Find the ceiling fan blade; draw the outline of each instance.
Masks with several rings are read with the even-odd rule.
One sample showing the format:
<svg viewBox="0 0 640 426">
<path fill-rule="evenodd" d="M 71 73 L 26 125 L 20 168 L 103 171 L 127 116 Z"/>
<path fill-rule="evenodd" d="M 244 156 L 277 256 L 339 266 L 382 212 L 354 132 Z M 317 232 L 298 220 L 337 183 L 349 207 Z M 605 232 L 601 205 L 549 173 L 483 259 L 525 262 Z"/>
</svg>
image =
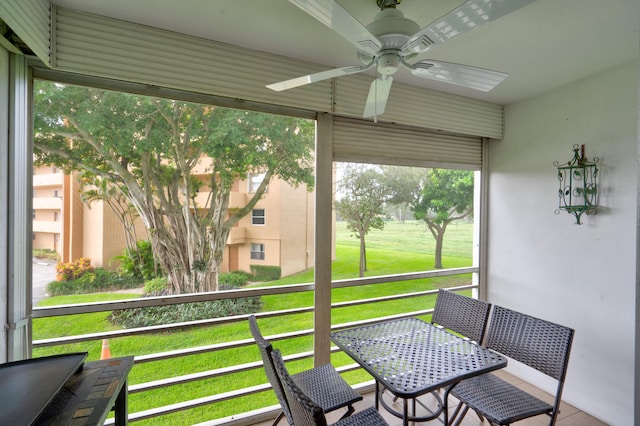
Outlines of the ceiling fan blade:
<svg viewBox="0 0 640 426">
<path fill-rule="evenodd" d="M 420 77 L 432 79 L 449 83 L 485 92 L 490 91 L 504 80 L 509 75 L 505 73 L 470 66 L 440 61 L 424 60 L 412 65 L 406 64 L 411 70 L 412 74 Z"/>
<path fill-rule="evenodd" d="M 288 0 L 292 3 L 337 33 L 355 46 L 358 50 L 374 54 L 381 48 L 381 43 L 370 31 L 343 8 L 333 0 Z"/>
<path fill-rule="evenodd" d="M 372 67 L 376 63 L 372 61 L 368 64 L 363 66 L 349 66 L 320 72 L 283 81 L 267 85 L 265 86 L 268 88 L 275 91 L 281 91 L 301 86 L 336 77 L 358 73 L 366 71 Z"/>
<path fill-rule="evenodd" d="M 363 117 L 375 117 L 384 113 L 387 101 L 393 80 L 393 79 L 391 76 L 379 77 L 372 82 L 364 110 Z"/>
<path fill-rule="evenodd" d="M 432 45 L 443 43 L 453 38 L 466 33 L 510 13 L 537 0 L 469 0 L 450 12 L 427 26 L 412 36 L 405 44 L 402 49 L 403 52 L 421 53 L 429 49 Z"/>
</svg>

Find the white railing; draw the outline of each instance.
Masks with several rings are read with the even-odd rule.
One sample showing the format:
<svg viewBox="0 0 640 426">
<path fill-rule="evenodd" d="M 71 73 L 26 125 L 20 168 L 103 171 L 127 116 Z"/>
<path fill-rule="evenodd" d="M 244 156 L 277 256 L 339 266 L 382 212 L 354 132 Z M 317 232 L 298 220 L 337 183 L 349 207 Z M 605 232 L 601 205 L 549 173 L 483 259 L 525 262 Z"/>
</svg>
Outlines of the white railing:
<svg viewBox="0 0 640 426">
<path fill-rule="evenodd" d="M 122 309 L 171 305 L 197 302 L 305 292 L 314 290 L 314 284 L 296 284 L 291 285 L 234 290 L 176 296 L 154 297 L 93 303 L 54 306 L 33 309 L 33 319 L 86 313 L 105 312 Z M 103 332 L 36 340 L 32 342 L 32 348 L 38 348 L 127 336 L 142 335 L 176 330 L 246 321 L 249 315 L 236 316 Z M 254 394 L 270 389 L 268 382 L 253 386 L 229 391 L 217 389 L 218 393 L 205 397 L 132 413 L 128 417 L 130 422 L 139 421 Z M 256 361 L 237 365 L 232 364 L 216 369 L 130 385 L 128 389 L 130 394 L 149 391 L 161 388 L 255 370 L 262 369 L 262 361 Z M 450 269 L 335 281 L 331 283 L 333 289 L 466 274 L 479 272 L 477 267 Z M 134 365 L 193 355 L 253 346 L 253 338 L 245 339 L 137 356 L 134 359 Z M 230 417 L 207 422 L 207 425 L 251 424 L 275 417 L 278 406 L 270 406 L 246 413 L 232 413 Z M 437 289 L 347 301 L 332 304 L 332 308 L 344 308 L 436 294 Z M 401 313 L 385 317 L 377 317 L 346 323 L 332 325 L 332 330 L 395 318 L 408 317 L 431 314 L 433 308 L 426 306 L 421 310 Z M 313 312 L 312 306 L 255 313 L 257 319 Z M 265 337 L 272 342 L 313 335 L 313 329 L 305 329 Z M 313 358 L 313 352 L 302 352 L 285 357 L 286 361 Z M 338 367 L 341 372 L 352 371 L 360 368 L 355 364 Z M 451 288 L 457 290 L 474 289 L 475 285 L 465 285 Z M 370 383 L 355 384 L 356 388 L 370 389 Z M 113 418 L 105 423 L 112 424 Z M 331 352 L 339 351 L 334 347 Z"/>
</svg>

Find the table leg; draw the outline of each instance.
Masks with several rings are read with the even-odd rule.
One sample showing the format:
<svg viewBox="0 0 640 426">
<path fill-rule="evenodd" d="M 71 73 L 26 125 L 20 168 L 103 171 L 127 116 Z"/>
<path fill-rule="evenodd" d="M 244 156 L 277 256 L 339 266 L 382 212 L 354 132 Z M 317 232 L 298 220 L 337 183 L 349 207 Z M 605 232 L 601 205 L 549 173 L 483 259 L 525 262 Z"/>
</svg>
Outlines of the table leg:
<svg viewBox="0 0 640 426">
<path fill-rule="evenodd" d="M 121 389 L 116 398 L 114 406 L 115 420 L 115 426 L 126 426 L 128 423 L 128 411 L 127 392 L 128 385 L 127 380 L 125 380 Z"/>
<path fill-rule="evenodd" d="M 408 426 L 409 421 L 408 408 L 408 400 L 407 398 L 403 398 L 403 426 Z"/>
<path fill-rule="evenodd" d="M 379 402 L 380 394 L 379 383 L 376 379 L 375 381 L 375 407 L 376 411 L 379 411 Z"/>
<path fill-rule="evenodd" d="M 448 403 L 448 397 L 450 392 L 457 383 L 454 383 L 454 384 L 446 388 L 444 392 L 443 399 L 443 407 L 444 413 L 443 418 L 444 426 L 448 426 L 449 424 Z"/>
</svg>

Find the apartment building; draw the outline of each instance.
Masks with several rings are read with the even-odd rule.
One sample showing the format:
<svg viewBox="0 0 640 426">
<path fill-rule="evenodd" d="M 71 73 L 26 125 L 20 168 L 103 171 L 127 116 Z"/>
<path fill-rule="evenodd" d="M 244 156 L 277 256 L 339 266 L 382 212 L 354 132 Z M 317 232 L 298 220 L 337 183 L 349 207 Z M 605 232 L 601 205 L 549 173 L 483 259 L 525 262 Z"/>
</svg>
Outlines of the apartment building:
<svg viewBox="0 0 640 426">
<path fill-rule="evenodd" d="M 33 248 L 52 249 L 59 253 L 63 263 L 82 257 L 90 258 L 94 266 L 112 269 L 117 267 L 114 257 L 122 254 L 126 245 L 124 228 L 117 216 L 106 203 L 97 200 L 89 205 L 81 200 L 81 190 L 77 179 L 51 166 L 34 167 L 33 186 Z M 281 266 L 282 276 L 300 272 L 312 266 L 314 257 L 313 230 L 314 196 L 305 186 L 294 187 L 279 179 L 272 179 L 266 192 L 249 215 L 240 220 L 231 231 L 225 251 L 222 268 L 223 272 L 240 270 L 251 272 L 251 265 L 264 265 Z M 230 195 L 230 208 L 237 208 L 245 206 L 263 179 L 263 174 L 253 174 L 235 182 Z M 137 222 L 135 232 L 138 239 L 147 239 L 143 224 Z M 209 193 L 204 186 L 196 199 L 199 205 L 204 205 Z M 194 174 L 206 178 L 206 161 L 194 169 Z"/>
<path fill-rule="evenodd" d="M 32 215 L 33 221 L 33 240 L 32 244 L 34 249 L 50 249 L 60 253 L 62 249 L 61 245 L 62 223 L 62 198 L 65 176 L 58 168 L 51 166 L 34 168 L 33 185 L 33 211 Z"/>
</svg>

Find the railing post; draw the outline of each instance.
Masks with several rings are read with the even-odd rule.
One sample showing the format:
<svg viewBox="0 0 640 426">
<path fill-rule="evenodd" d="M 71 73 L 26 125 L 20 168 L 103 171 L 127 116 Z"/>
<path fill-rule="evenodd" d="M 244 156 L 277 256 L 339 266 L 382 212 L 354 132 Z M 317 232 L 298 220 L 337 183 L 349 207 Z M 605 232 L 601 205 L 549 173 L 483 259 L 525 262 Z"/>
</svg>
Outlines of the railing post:
<svg viewBox="0 0 640 426">
<path fill-rule="evenodd" d="M 315 331 L 314 346 L 314 362 L 316 366 L 330 362 L 331 299 L 331 268 L 333 209 L 333 161 L 332 138 L 332 116 L 326 113 L 318 115 L 316 126 L 316 169 L 315 192 L 315 259 L 314 326 Z"/>
</svg>

